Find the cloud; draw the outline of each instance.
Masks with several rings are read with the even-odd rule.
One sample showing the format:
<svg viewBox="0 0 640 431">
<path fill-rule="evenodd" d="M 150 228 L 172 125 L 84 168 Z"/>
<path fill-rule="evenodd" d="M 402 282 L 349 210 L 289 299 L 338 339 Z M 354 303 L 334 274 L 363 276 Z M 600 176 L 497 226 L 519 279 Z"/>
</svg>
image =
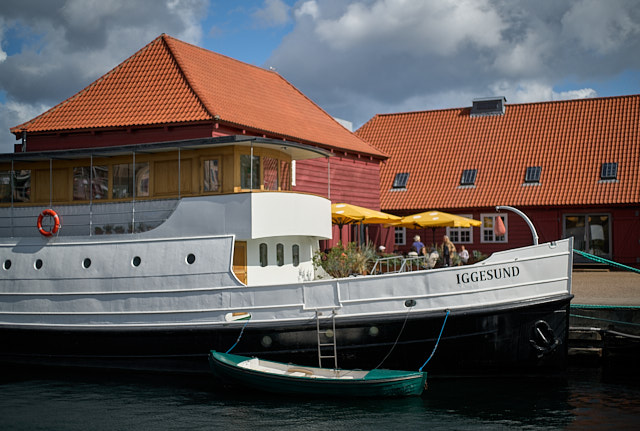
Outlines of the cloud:
<svg viewBox="0 0 640 431">
<path fill-rule="evenodd" d="M 293 11 L 294 28 L 273 53 L 268 63 L 317 103 L 333 115 L 353 121 L 356 128 L 377 113 L 468 106 L 473 98 L 504 94 L 511 103 L 598 96 L 597 91 L 579 82 L 597 82 L 619 75 L 626 70 L 640 70 L 640 56 L 630 54 L 640 52 L 640 11 L 633 0 L 616 0 L 601 2 L 597 0 L 569 1 L 515 2 L 511 0 L 426 0 L 418 2 L 409 0 L 356 0 L 348 2 L 307 0 L 296 4 Z M 576 88 L 561 88 L 569 81 L 576 81 Z"/>
<path fill-rule="evenodd" d="M 137 0 L 3 0 L 0 4 L 0 47 L 0 94 L 5 94 L 5 104 L 0 107 L 3 112 L 0 142 L 6 145 L 0 151 L 6 151 L 13 143 L 13 136 L 9 134 L 8 129 L 32 118 L 52 106 L 71 96 L 114 67 L 162 33 L 166 33 L 197 45 L 203 37 L 200 22 L 206 14 L 207 0 L 167 0 L 150 2 Z"/>
<path fill-rule="evenodd" d="M 257 26 L 262 27 L 275 27 L 284 25 L 288 23 L 290 19 L 289 12 L 289 6 L 281 0 L 265 0 L 262 8 L 259 9 L 252 13 L 252 16 Z"/>
</svg>

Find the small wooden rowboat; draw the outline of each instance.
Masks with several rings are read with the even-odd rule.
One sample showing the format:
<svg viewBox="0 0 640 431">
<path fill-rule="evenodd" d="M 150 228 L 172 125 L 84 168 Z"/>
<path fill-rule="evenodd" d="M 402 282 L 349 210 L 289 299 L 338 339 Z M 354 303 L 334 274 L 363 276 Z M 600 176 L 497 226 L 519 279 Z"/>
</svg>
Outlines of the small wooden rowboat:
<svg viewBox="0 0 640 431">
<path fill-rule="evenodd" d="M 210 351 L 209 361 L 212 372 L 221 379 L 244 386 L 268 392 L 284 394 L 301 394 L 308 395 L 362 397 L 385 397 L 420 396 L 426 387 L 427 372 L 376 369 L 372 370 L 354 370 L 332 369 L 309 367 L 270 361 L 231 354 Z"/>
</svg>

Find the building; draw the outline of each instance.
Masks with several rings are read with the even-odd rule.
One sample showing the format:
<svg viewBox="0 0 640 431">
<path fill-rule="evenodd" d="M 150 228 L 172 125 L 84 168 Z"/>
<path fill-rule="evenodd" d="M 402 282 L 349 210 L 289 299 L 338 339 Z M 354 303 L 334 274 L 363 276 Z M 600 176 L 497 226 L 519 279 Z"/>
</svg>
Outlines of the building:
<svg viewBox="0 0 640 431">
<path fill-rule="evenodd" d="M 533 221 L 541 242 L 574 236 L 576 248 L 631 266 L 640 267 L 640 95 L 524 104 L 507 104 L 503 97 L 473 100 L 473 107 L 376 115 L 355 133 L 391 157 L 381 168 L 381 210 L 399 215 L 406 215 L 433 209 L 474 217 L 484 222 L 480 228 L 439 229 L 435 233 L 436 241 L 441 243 L 443 234 L 448 234 L 457 245 L 488 254 L 501 249 L 532 244 L 532 233 L 523 220 L 512 212 L 496 212 L 495 205 L 510 205 L 524 211 Z M 397 228 L 395 246 L 407 250 L 414 233 L 422 233 L 430 243 L 432 231 L 409 231 Z M 501 216 L 507 230 L 504 236 L 495 236 L 492 224 Z"/>
<path fill-rule="evenodd" d="M 257 175 L 250 188 L 265 190 L 293 190 L 318 194 L 337 202 L 344 201 L 363 206 L 379 209 L 379 168 L 386 156 L 341 125 L 276 72 L 253 66 L 181 41 L 163 34 L 84 89 L 35 118 L 11 129 L 20 143 L 16 145 L 15 152 L 32 152 L 83 148 L 126 147 L 131 149 L 131 154 L 109 159 L 95 175 L 104 177 L 103 189 L 114 190 L 132 175 L 130 166 L 134 164 L 138 180 L 147 179 L 146 193 L 138 193 L 137 199 L 154 199 L 205 192 L 222 193 L 247 188 L 240 169 L 235 169 L 233 178 L 225 176 L 224 164 L 228 159 L 239 165 L 242 154 L 209 153 L 204 161 L 202 155 L 185 152 L 180 156 L 181 164 L 166 161 L 145 154 L 141 146 L 148 143 L 238 135 L 274 139 L 311 145 L 326 150 L 331 157 L 298 162 L 298 166 L 269 156 L 268 152 L 258 149 L 252 154 L 255 170 L 247 169 Z M 4 167 L 5 184 L 10 171 L 17 172 L 15 182 L 29 185 L 29 202 L 12 202 L 17 206 L 38 203 L 71 203 L 82 200 L 84 193 L 74 187 L 74 161 L 53 158 L 49 163 Z M 212 188 L 202 176 L 215 171 L 221 184 Z M 125 189 L 122 194 L 105 193 L 103 200 L 129 199 Z M 9 205 L 6 195 L 0 204 Z"/>
</svg>

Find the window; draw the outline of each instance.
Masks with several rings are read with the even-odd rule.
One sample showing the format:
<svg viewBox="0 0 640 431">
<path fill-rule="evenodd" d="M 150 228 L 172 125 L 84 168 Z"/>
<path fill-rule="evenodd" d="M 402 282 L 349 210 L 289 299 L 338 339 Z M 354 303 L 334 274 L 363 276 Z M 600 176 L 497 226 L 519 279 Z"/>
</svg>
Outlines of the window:
<svg viewBox="0 0 640 431">
<path fill-rule="evenodd" d="M 31 170 L 17 170 L 13 171 L 0 171 L 0 202 L 4 203 L 17 202 L 30 202 L 31 188 Z"/>
<path fill-rule="evenodd" d="M 284 247 L 282 243 L 278 243 L 276 246 L 276 253 L 277 265 L 279 266 L 283 266 L 284 264 Z"/>
<path fill-rule="evenodd" d="M 394 179 L 394 181 L 392 187 L 394 189 L 402 189 L 406 188 L 409 176 L 409 173 L 397 173 Z"/>
<path fill-rule="evenodd" d="M 279 177 L 278 174 L 278 159 L 273 158 L 269 157 L 263 157 L 263 174 L 264 190 L 278 190 L 279 185 L 278 182 Z"/>
<path fill-rule="evenodd" d="M 481 231 L 481 243 L 506 243 L 508 240 L 508 220 L 507 215 L 491 214 L 482 214 L 481 217 L 482 222 Z M 505 235 L 500 236 L 496 236 L 494 232 L 495 221 L 497 217 L 501 218 L 505 227 L 506 231 Z"/>
<path fill-rule="evenodd" d="M 260 263 L 261 267 L 266 267 L 268 264 L 267 248 L 267 244 L 265 243 L 260 243 L 259 248 L 259 253 Z"/>
<path fill-rule="evenodd" d="M 87 200 L 94 199 L 98 200 L 107 198 L 108 186 L 108 166 L 85 166 L 83 167 L 73 167 L 73 200 Z"/>
<path fill-rule="evenodd" d="M 299 266 L 300 260 L 299 245 L 295 244 L 292 247 L 292 256 L 293 266 L 295 267 Z"/>
<path fill-rule="evenodd" d="M 446 230 L 448 236 L 453 243 L 473 243 L 473 227 L 465 228 L 458 228 L 448 227 Z M 472 214 L 458 214 L 461 216 L 469 218 L 473 218 Z"/>
<path fill-rule="evenodd" d="M 219 171 L 219 159 L 212 159 L 210 160 L 204 160 L 203 163 L 204 176 L 203 179 L 203 188 L 204 192 L 220 192 Z"/>
<path fill-rule="evenodd" d="M 464 186 L 469 185 L 474 185 L 475 183 L 476 178 L 477 174 L 477 169 L 465 169 L 467 170 L 463 170 L 460 182 L 460 185 Z"/>
<path fill-rule="evenodd" d="M 563 234 L 563 238 L 574 237 L 574 249 L 584 251 L 601 257 L 611 258 L 611 215 L 606 213 L 593 213 L 591 214 L 568 214 L 563 216 L 564 221 Z"/>
<path fill-rule="evenodd" d="M 601 167 L 601 180 L 616 180 L 617 178 L 617 162 L 613 162 L 615 163 L 603 163 Z"/>
<path fill-rule="evenodd" d="M 280 184 L 281 190 L 285 190 L 290 191 L 292 183 L 291 174 L 291 163 L 282 159 L 280 162 Z"/>
<path fill-rule="evenodd" d="M 541 167 L 539 166 L 532 166 L 526 168 L 525 179 L 525 183 L 538 183 L 540 182 L 541 172 Z"/>
<path fill-rule="evenodd" d="M 240 162 L 241 186 L 242 189 L 260 189 L 260 157 L 254 155 L 252 159 L 250 155 L 240 155 Z"/>
<path fill-rule="evenodd" d="M 395 239 L 394 241 L 395 245 L 405 245 L 406 243 L 406 228 L 402 227 L 396 227 L 395 230 L 394 235 Z"/>
<path fill-rule="evenodd" d="M 113 165 L 113 182 L 112 197 L 116 199 L 132 197 L 134 192 L 134 177 L 133 164 L 119 164 Z M 142 197 L 149 196 L 149 162 L 135 163 L 135 197 Z"/>
</svg>

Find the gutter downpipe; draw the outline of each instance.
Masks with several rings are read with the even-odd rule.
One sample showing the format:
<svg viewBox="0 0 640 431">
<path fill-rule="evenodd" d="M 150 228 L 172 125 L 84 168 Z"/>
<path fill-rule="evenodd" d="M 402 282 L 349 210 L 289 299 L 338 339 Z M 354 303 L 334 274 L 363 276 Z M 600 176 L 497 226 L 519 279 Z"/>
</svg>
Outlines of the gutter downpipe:
<svg viewBox="0 0 640 431">
<path fill-rule="evenodd" d="M 538 246 L 538 235 L 534 226 L 531 220 L 521 211 L 513 207 L 509 206 L 496 206 L 496 211 L 504 210 L 508 210 L 513 212 L 522 217 L 529 227 L 532 233 L 533 239 L 533 244 Z"/>
</svg>

